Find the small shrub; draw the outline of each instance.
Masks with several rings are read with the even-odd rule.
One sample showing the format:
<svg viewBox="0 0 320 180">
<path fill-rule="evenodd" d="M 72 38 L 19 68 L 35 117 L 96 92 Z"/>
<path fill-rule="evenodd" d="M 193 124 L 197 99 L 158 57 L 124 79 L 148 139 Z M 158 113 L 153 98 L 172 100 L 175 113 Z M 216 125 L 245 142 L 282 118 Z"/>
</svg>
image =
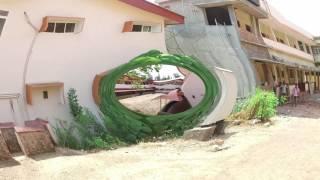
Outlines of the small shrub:
<svg viewBox="0 0 320 180">
<path fill-rule="evenodd" d="M 260 89 L 257 89 L 254 95 L 250 96 L 248 99 L 243 101 L 236 105 L 236 107 L 235 111 L 233 115 L 231 115 L 231 119 L 235 119 L 248 120 L 258 118 L 256 119 L 261 119 L 262 121 L 266 121 L 270 119 L 272 117 L 276 115 L 276 108 L 279 104 L 279 101 L 276 95 L 272 92 L 265 91 Z"/>
<path fill-rule="evenodd" d="M 280 96 L 279 99 L 279 105 L 281 106 L 287 103 L 288 100 L 287 97 L 283 96 Z"/>
<path fill-rule="evenodd" d="M 79 103 L 78 98 L 78 96 L 76 94 L 76 90 L 72 88 L 68 91 L 68 98 L 69 106 L 71 111 L 71 115 L 72 113 L 73 117 L 75 117 L 79 116 L 82 112 L 82 108 Z"/>
<path fill-rule="evenodd" d="M 70 148 L 73 149 L 81 149 L 81 147 L 78 140 L 72 133 L 74 131 L 73 128 L 75 128 L 71 126 L 68 128 L 61 126 L 57 126 L 59 127 L 55 128 L 56 135 L 58 139 L 59 146 L 64 147 Z"/>
<path fill-rule="evenodd" d="M 55 130 L 59 141 L 59 145 L 63 147 L 80 150 L 80 149 L 87 150 L 98 148 L 101 149 L 111 149 L 116 147 L 126 145 L 118 139 L 114 137 L 109 135 L 105 128 L 100 124 L 97 117 L 87 108 L 83 107 L 79 104 L 78 97 L 75 89 L 70 89 L 68 93 L 69 106 L 71 110 L 71 114 L 73 115 L 74 120 L 67 125 L 60 121 Z"/>
</svg>

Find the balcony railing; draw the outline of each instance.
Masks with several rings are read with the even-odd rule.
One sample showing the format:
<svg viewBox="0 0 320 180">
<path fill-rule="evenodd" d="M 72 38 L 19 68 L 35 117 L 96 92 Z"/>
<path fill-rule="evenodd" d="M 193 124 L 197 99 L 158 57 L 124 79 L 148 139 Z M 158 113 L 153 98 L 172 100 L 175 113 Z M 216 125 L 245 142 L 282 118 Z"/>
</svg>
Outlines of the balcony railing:
<svg viewBox="0 0 320 180">
<path fill-rule="evenodd" d="M 314 57 L 312 55 L 307 53 L 294 48 L 289 46 L 285 44 L 280 43 L 266 38 L 263 38 L 264 41 L 266 45 L 278 51 L 280 51 L 284 53 L 296 56 L 313 62 L 314 61 Z"/>
<path fill-rule="evenodd" d="M 315 58 L 315 62 L 318 64 L 320 64 L 320 55 L 315 55 L 314 58 Z"/>
<path fill-rule="evenodd" d="M 262 38 L 263 37 L 257 36 L 254 34 L 243 29 L 240 29 L 239 27 L 239 31 L 241 40 L 242 41 L 249 43 L 255 44 L 257 45 L 266 46 L 266 44 Z"/>
</svg>

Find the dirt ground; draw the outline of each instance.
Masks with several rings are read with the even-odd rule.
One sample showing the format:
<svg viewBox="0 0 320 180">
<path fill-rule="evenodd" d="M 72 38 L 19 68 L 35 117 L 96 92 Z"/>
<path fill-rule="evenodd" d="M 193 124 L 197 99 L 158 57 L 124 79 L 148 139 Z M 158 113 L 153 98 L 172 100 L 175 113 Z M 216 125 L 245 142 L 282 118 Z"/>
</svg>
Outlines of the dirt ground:
<svg viewBox="0 0 320 180">
<path fill-rule="evenodd" d="M 164 95 L 165 94 L 157 93 L 155 94 L 149 94 L 133 97 L 120 100 L 121 103 L 128 108 L 136 112 L 138 112 L 147 115 L 157 115 L 161 110 L 169 101 L 169 100 L 160 97 Z"/>
<path fill-rule="evenodd" d="M 72 153 L 66 154 L 61 152 L 53 154 L 47 154 L 30 158 L 19 156 L 15 157 L 15 161 L 0 163 L 0 179 L 87 179 L 183 179 L 187 180 L 191 179 L 244 180 L 262 180 L 267 179 L 282 180 L 319 179 L 320 175 L 320 101 L 319 96 L 315 96 L 312 101 L 308 101 L 294 108 L 289 105 L 279 108 L 279 115 L 273 119 L 275 124 L 271 126 L 257 125 L 245 125 L 229 127 L 225 135 L 215 138 L 222 139 L 226 142 L 221 146 L 217 146 L 214 139 L 208 142 L 185 141 L 178 139 L 165 142 L 145 143 L 112 151 L 104 151 L 92 154 L 78 153 Z"/>
</svg>

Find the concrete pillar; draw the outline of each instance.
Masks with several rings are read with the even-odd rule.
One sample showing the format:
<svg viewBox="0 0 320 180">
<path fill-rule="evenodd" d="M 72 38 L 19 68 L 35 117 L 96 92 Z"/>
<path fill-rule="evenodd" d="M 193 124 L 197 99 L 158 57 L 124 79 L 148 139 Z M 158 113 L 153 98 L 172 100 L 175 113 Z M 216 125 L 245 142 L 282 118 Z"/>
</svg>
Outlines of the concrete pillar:
<svg viewBox="0 0 320 180">
<path fill-rule="evenodd" d="M 275 77 L 274 81 L 275 80 L 278 84 L 280 81 L 280 79 L 278 78 L 280 78 L 278 73 L 277 70 L 276 66 L 278 66 L 276 64 L 272 64 L 272 67 L 273 73 Z"/>
<path fill-rule="evenodd" d="M 308 81 L 310 84 L 311 80 L 311 71 L 308 71 Z"/>
<path fill-rule="evenodd" d="M 235 11 L 234 7 L 230 6 L 228 6 L 228 11 L 230 16 L 231 22 L 233 25 L 234 26 L 238 29 L 237 20 L 236 12 Z M 239 37 L 240 35 L 238 31 Z"/>
<path fill-rule="evenodd" d="M 273 64 L 266 64 L 268 68 L 268 73 L 269 71 L 268 76 L 268 80 L 270 87 L 274 87 L 273 86 L 275 82 L 275 78 L 272 76 L 275 76 L 273 70 Z"/>
<path fill-rule="evenodd" d="M 283 66 L 284 76 L 285 74 L 284 78 L 286 79 L 284 79 L 286 83 L 290 84 L 289 83 L 289 78 L 287 69 L 285 65 Z"/>
<path fill-rule="evenodd" d="M 272 40 L 277 41 L 275 33 L 272 27 L 269 27 L 271 32 L 272 38 L 271 36 Z"/>
<path fill-rule="evenodd" d="M 303 82 L 304 84 L 307 80 L 306 72 L 303 70 L 302 69 Z"/>
<path fill-rule="evenodd" d="M 259 32 L 260 32 L 257 24 L 257 20 L 254 16 L 250 15 L 251 22 L 252 28 L 253 26 L 253 31 L 256 37 L 260 36 Z"/>
<path fill-rule="evenodd" d="M 285 35 L 284 33 L 285 37 L 285 43 L 289 46 L 291 46 L 289 39 L 286 33 Z"/>
<path fill-rule="evenodd" d="M 298 73 L 298 69 L 294 69 L 294 73 L 295 77 L 294 76 L 295 80 L 295 83 L 298 83 L 299 81 Z"/>
</svg>

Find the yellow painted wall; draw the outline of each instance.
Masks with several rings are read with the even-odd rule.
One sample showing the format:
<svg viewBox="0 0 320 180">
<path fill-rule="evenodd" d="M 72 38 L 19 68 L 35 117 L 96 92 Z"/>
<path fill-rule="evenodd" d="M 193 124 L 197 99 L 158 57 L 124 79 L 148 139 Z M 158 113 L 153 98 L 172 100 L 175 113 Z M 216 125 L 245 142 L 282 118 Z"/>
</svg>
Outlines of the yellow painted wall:
<svg viewBox="0 0 320 180">
<path fill-rule="evenodd" d="M 250 15 L 245 12 L 238 9 L 234 12 L 236 12 L 236 16 L 238 21 L 239 21 L 241 25 L 241 29 L 245 29 L 245 25 L 248 25 L 252 27 L 253 29 L 253 26 L 251 20 Z"/>
</svg>

